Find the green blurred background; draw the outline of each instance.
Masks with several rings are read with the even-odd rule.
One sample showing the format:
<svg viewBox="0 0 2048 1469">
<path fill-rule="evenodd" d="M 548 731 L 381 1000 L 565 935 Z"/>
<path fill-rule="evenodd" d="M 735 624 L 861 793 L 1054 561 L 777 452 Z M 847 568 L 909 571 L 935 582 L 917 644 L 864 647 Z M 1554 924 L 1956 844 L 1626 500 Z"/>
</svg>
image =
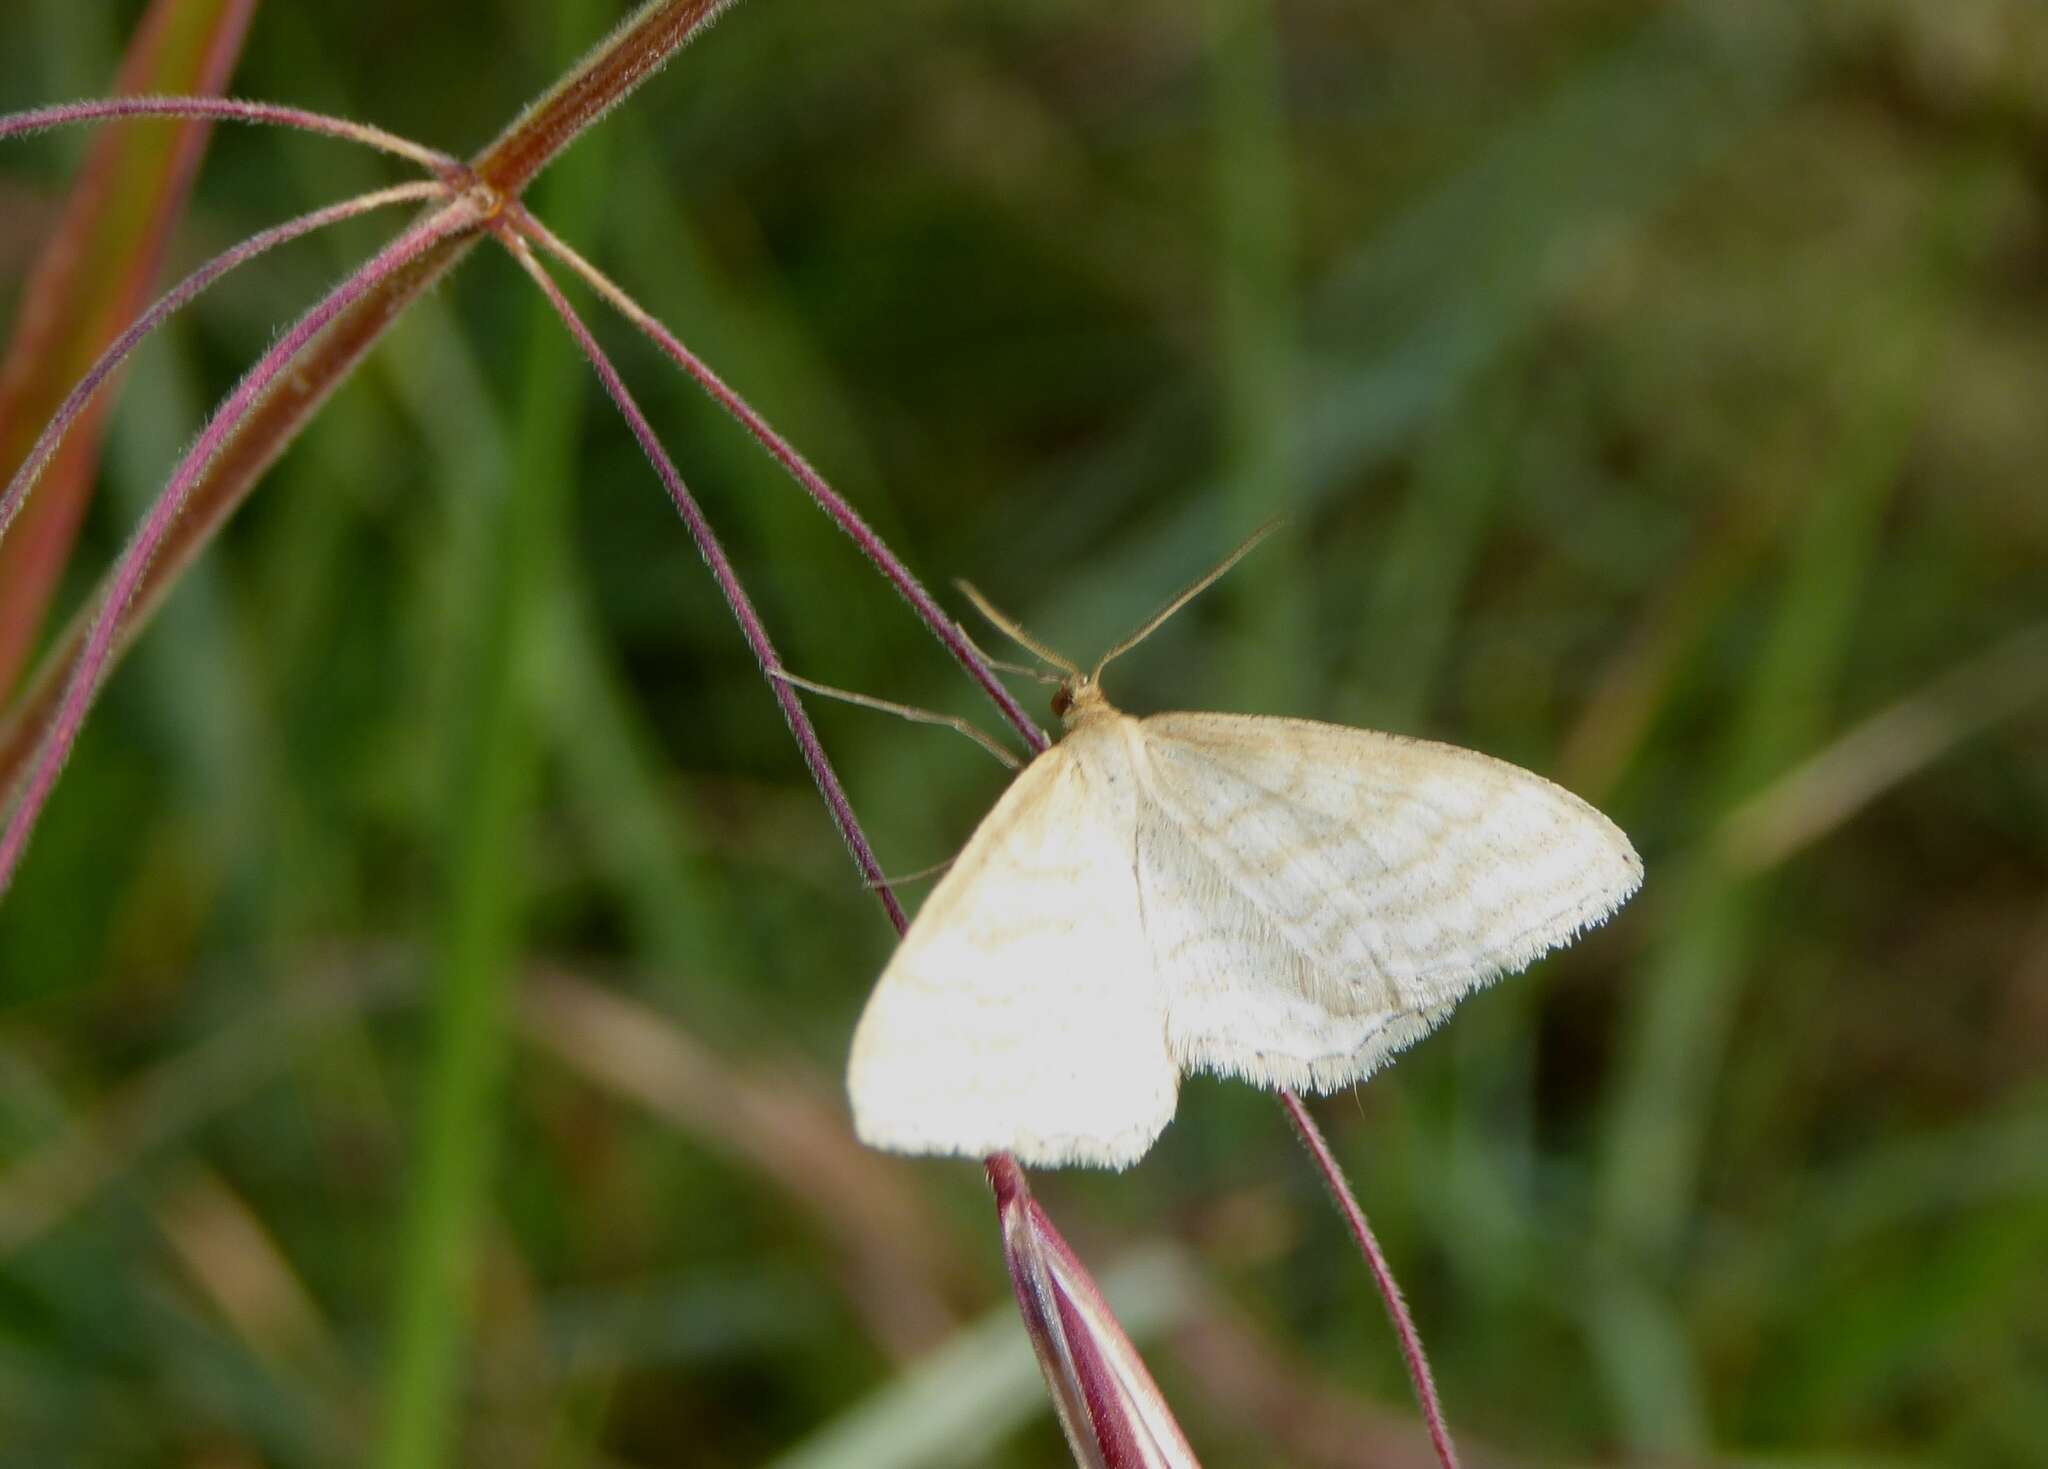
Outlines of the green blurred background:
<svg viewBox="0 0 2048 1469">
<path fill-rule="evenodd" d="M 1637 840 L 1649 883 L 1616 923 L 1481 997 L 1386 1075 L 1316 1106 L 1388 1246 L 1475 1464 L 2040 1465 L 2048 1457 L 2048 8 L 2029 0 L 1651 4 L 1644 0 L 744 1 L 543 180 L 538 206 L 782 426 L 934 587 L 967 576 L 1072 657 L 1088 657 L 1275 510 L 1288 528 L 1114 674 L 1121 705 L 1295 713 L 1439 737 L 1525 763 L 1594 799 Z M 1013 1312 L 980 1170 L 867 1156 L 848 1137 L 839 1077 L 851 1024 L 891 944 L 689 539 L 565 336 L 505 259 L 484 251 L 392 334 L 238 516 L 112 683 L 0 916 L 0 1465 L 339 1465 L 373 1460 L 406 1311 L 409 1167 L 452 1030 L 503 1078 L 452 1146 L 489 1174 L 453 1462 L 501 1465 L 1025 1465 L 1064 1461 Z M 1162 1145 L 1126 1176 L 1042 1175 L 1041 1199 L 1106 1282 L 1209 1466 L 1429 1463 L 1380 1305 L 1270 1098 L 1196 1079 Z M 477 147 L 625 11 L 613 0 L 262 6 L 234 90 L 351 115 L 456 151 Z M 852 547 L 674 372 L 592 307 L 798 672 L 882 696 L 996 721 Z M 67 608 L 81 598 L 212 402 L 294 313 L 394 227 L 380 218 L 273 256 L 217 289 L 147 350 L 125 386 Z M 909 872 L 953 852 L 1005 779 L 964 739 L 823 704 L 815 714 L 887 868 Z M 334 143 L 236 130 L 217 134 L 173 263 L 402 172 Z M 103 93 L 139 5 L 11 0 L 0 26 L 0 108 Z M 5 313 L 83 145 L 72 135 L 0 153 Z M 517 995 L 434 1001 L 453 907 L 479 884 L 522 968 Z M 479 758 L 515 768 L 512 838 L 481 854 L 459 794 Z M 476 692 L 479 607 L 517 603 L 500 705 Z"/>
</svg>

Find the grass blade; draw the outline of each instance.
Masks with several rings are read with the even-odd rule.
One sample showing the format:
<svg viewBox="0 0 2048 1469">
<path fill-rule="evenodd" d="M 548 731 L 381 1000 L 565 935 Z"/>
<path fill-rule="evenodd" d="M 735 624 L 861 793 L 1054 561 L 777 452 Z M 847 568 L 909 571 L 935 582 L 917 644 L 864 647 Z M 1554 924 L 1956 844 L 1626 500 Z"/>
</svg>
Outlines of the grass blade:
<svg viewBox="0 0 2048 1469">
<path fill-rule="evenodd" d="M 107 131 L 96 141 L 59 224 L 23 290 L 24 309 L 0 372 L 0 472 L 12 474 L 69 389 L 142 306 L 183 209 L 211 126 L 190 122 Z M 0 552 L 0 693 L 12 688 L 30 656 L 89 503 L 99 457 L 104 406 L 88 412 Z M 212 93 L 223 89 L 238 58 L 256 0 L 156 0 L 138 26 L 115 84 L 118 92 Z"/>
</svg>

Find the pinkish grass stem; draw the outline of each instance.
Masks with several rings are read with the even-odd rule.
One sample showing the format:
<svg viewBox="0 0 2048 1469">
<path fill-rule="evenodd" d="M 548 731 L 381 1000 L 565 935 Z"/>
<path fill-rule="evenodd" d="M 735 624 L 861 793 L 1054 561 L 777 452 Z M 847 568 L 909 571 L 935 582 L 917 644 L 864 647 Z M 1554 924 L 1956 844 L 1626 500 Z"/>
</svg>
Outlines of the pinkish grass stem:
<svg viewBox="0 0 2048 1469">
<path fill-rule="evenodd" d="M 370 125 L 289 106 L 240 99 L 200 96 L 137 96 L 84 100 L 0 115 L 0 140 L 65 126 L 110 120 L 152 117 L 233 121 L 290 128 L 357 143 L 412 162 L 447 180 L 462 175 L 465 168 L 457 158 Z"/>
<path fill-rule="evenodd" d="M 565 264 L 672 359 L 767 450 L 886 577 L 930 631 L 991 700 L 1036 754 L 1049 747 L 1047 738 L 947 614 L 858 513 L 760 413 L 630 295 L 522 207 L 514 206 L 507 214 L 515 228 Z"/>
<path fill-rule="evenodd" d="M 152 331 L 223 275 L 275 247 L 326 226 L 397 203 L 419 201 L 447 194 L 447 185 L 436 181 L 422 181 L 373 192 L 309 213 L 253 235 L 204 264 L 163 295 L 108 347 L 59 407 L 0 496 L 0 542 L 4 540 L 9 527 L 69 429 L 107 379 Z"/>
<path fill-rule="evenodd" d="M 1326 1139 L 1298 1096 L 1282 1091 L 1282 1105 L 1317 1168 L 1352 1233 L 1386 1305 L 1441 1469 L 1458 1469 L 1458 1461 L 1419 1334 L 1379 1244 Z"/>
<path fill-rule="evenodd" d="M 516 193 L 587 125 L 644 80 L 718 12 L 720 0 L 651 0 L 595 48 L 568 77 L 477 156 L 472 169 L 441 153 L 369 126 L 291 108 L 215 97 L 127 97 L 0 115 L 0 139 L 51 127 L 108 119 L 160 116 L 279 124 L 360 143 L 415 161 L 455 187 L 483 179 L 499 200 Z M 181 574 L 286 445 L 403 310 L 463 258 L 477 234 L 458 227 L 357 298 L 320 333 L 254 403 L 187 492 L 187 510 L 164 535 L 121 619 L 114 650 L 125 649 Z M 53 727 L 92 627 L 91 612 L 107 600 L 103 592 L 67 627 L 27 689 L 0 719 L 0 817 L 6 816 L 5 792 L 20 787 Z"/>
<path fill-rule="evenodd" d="M 505 230 L 499 237 L 540 287 L 577 342 L 661 480 L 728 603 L 845 842 L 865 880 L 875 889 L 899 935 L 909 923 L 852 809 L 852 805 L 793 686 L 775 675 L 783 668 L 763 622 L 697 502 L 601 345 L 522 238 Z"/>
<path fill-rule="evenodd" d="M 151 559 L 177 520 L 191 488 L 244 419 L 289 366 L 294 355 L 342 313 L 443 240 L 473 228 L 480 220 L 478 203 L 466 195 L 408 229 L 302 316 L 266 353 L 219 406 L 158 497 L 144 523 L 116 564 L 107 592 L 93 616 L 84 645 L 66 683 L 57 712 L 35 756 L 0 838 L 0 895 L 8 888 L 30 835 L 100 685 L 126 609 L 147 572 Z"/>
<path fill-rule="evenodd" d="M 678 51 L 718 17 L 733 0 L 647 0 L 595 46 L 551 88 L 525 110 L 474 160 L 477 176 L 506 198 L 522 197 L 533 179 L 579 136 L 661 68 Z"/>
</svg>

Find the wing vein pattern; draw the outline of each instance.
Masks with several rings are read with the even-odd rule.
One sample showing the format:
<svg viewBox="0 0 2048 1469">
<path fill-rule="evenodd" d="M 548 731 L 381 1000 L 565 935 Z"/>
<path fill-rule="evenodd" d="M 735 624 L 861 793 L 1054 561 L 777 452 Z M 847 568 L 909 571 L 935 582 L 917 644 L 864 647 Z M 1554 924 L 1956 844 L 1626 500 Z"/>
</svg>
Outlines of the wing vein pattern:
<svg viewBox="0 0 2048 1469">
<path fill-rule="evenodd" d="M 1297 1090 L 1328 1091 L 1358 1082 L 1437 1024 L 1462 997 L 1603 920 L 1639 885 L 1642 865 L 1622 833 L 1585 802 L 1530 772 L 1457 747 L 1300 720 L 1211 714 L 1121 715 L 1090 692 L 1095 704 L 1017 778 L 929 897 L 881 978 L 856 1033 L 848 1080 L 860 1137 L 889 1150 L 977 1156 L 1007 1150 L 1027 1164 L 1125 1166 L 1144 1154 L 1173 1114 L 1181 1074 L 1198 1069 Z"/>
<path fill-rule="evenodd" d="M 1306 721 L 1177 713 L 1138 721 L 1140 883 L 1168 1005 L 1170 1046 L 1180 1064 L 1276 1086 L 1325 1091 L 1355 1083 L 1425 1033 L 1471 990 L 1520 967 L 1610 913 L 1639 883 L 1640 865 L 1622 834 L 1589 805 L 1528 771 L 1455 747 Z"/>
<path fill-rule="evenodd" d="M 1167 1050 L 1164 1004 L 1145 931 L 1133 860 L 1135 785 L 1126 747 L 1113 728 L 1077 731 L 1038 758 L 1019 776 L 933 891 L 887 968 L 856 1031 L 848 1083 L 862 1140 L 892 1150 L 982 1156 L 1006 1150 L 1028 1164 L 1126 1166 L 1147 1151 L 1174 1112 L 1180 1071 Z"/>
</svg>

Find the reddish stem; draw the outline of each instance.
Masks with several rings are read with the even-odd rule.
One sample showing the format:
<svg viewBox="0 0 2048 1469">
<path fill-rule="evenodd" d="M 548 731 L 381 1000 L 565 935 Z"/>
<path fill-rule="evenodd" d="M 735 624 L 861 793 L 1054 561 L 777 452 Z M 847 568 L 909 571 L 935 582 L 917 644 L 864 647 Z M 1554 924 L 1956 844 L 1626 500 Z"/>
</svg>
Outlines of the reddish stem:
<svg viewBox="0 0 2048 1469">
<path fill-rule="evenodd" d="M 589 52 L 569 74 L 520 114 L 475 161 L 478 176 L 509 199 L 519 197 L 537 174 L 587 128 L 662 67 L 672 55 L 721 12 L 733 0 L 650 0 Z"/>
<path fill-rule="evenodd" d="M 126 358 L 156 327 L 223 275 L 275 247 L 323 227 L 399 202 L 418 201 L 447 193 L 445 184 L 423 181 L 371 193 L 312 212 L 253 235 L 203 264 L 161 297 L 117 338 L 73 389 L 40 434 L 0 498 L 0 540 L 4 540 L 8 528 L 69 429 L 99 389 Z"/>
<path fill-rule="evenodd" d="M 405 307 L 452 269 L 475 243 L 473 232 L 445 236 L 342 312 L 252 409 L 192 487 L 187 512 L 171 527 L 120 622 L 115 650 L 125 650 L 188 565 L 307 421 Z M 0 129 L 24 130 L 108 117 L 152 115 L 210 117 L 296 126 L 384 148 L 428 166 L 451 183 L 467 183 L 473 174 L 445 155 L 363 125 L 267 104 L 200 98 L 122 98 L 0 118 Z M 580 74 L 600 78 L 612 93 L 584 84 L 574 110 L 585 125 L 644 77 L 716 12 L 716 6 L 661 0 L 612 34 L 581 66 Z M 62 633 L 25 691 L 0 720 L 0 792 L 11 786 L 42 743 L 91 627 L 89 615 L 79 615 Z M 541 107 L 530 110 L 477 158 L 472 171 L 501 180 L 532 175 L 552 156 L 539 138 L 544 130 L 553 147 L 567 146 L 577 131 L 562 125 L 569 112 Z M 640 21 L 658 14 L 680 22 L 649 31 Z M 605 57 L 620 48 L 638 48 L 633 57 Z"/>
<path fill-rule="evenodd" d="M 1458 1469 L 1458 1461 L 1419 1334 L 1379 1244 L 1328 1143 L 1299 1097 L 1286 1090 L 1280 1094 L 1284 1110 L 1314 1161 L 1362 1253 L 1388 1311 L 1441 1469 Z"/>
<path fill-rule="evenodd" d="M 523 240 L 507 230 L 498 237 L 536 281 L 577 342 L 661 480 L 724 595 L 848 847 L 867 882 L 874 887 L 899 935 L 907 929 L 908 919 L 886 879 L 819 738 L 792 686 L 774 675 L 783 668 L 765 626 L 697 502 L 601 345 Z"/>
<path fill-rule="evenodd" d="M 152 117 L 235 121 L 252 124 L 280 126 L 354 142 L 409 160 L 445 179 L 459 174 L 463 167 L 457 158 L 370 125 L 289 106 L 240 99 L 200 96 L 137 96 L 84 100 L 0 115 L 0 140 L 59 127 L 113 119 Z"/>
<path fill-rule="evenodd" d="M 686 372 L 790 474 L 895 587 L 920 620 L 984 692 L 1035 753 L 1042 753 L 1050 742 L 959 629 L 906 566 L 853 508 L 784 436 L 672 332 L 625 291 L 526 210 L 517 206 L 507 212 L 518 230 L 567 265 Z"/>
<path fill-rule="evenodd" d="M 52 722 L 31 765 L 19 799 L 0 834 L 0 895 L 8 888 L 30 834 L 92 702 L 111 657 L 124 614 L 160 544 L 177 521 L 189 491 L 243 420 L 288 367 L 293 356 L 349 307 L 438 243 L 473 226 L 478 219 L 473 206 L 465 197 L 411 227 L 305 314 L 257 363 L 215 411 L 196 443 L 182 460 L 114 570 L 107 593 L 99 603 Z"/>
</svg>

